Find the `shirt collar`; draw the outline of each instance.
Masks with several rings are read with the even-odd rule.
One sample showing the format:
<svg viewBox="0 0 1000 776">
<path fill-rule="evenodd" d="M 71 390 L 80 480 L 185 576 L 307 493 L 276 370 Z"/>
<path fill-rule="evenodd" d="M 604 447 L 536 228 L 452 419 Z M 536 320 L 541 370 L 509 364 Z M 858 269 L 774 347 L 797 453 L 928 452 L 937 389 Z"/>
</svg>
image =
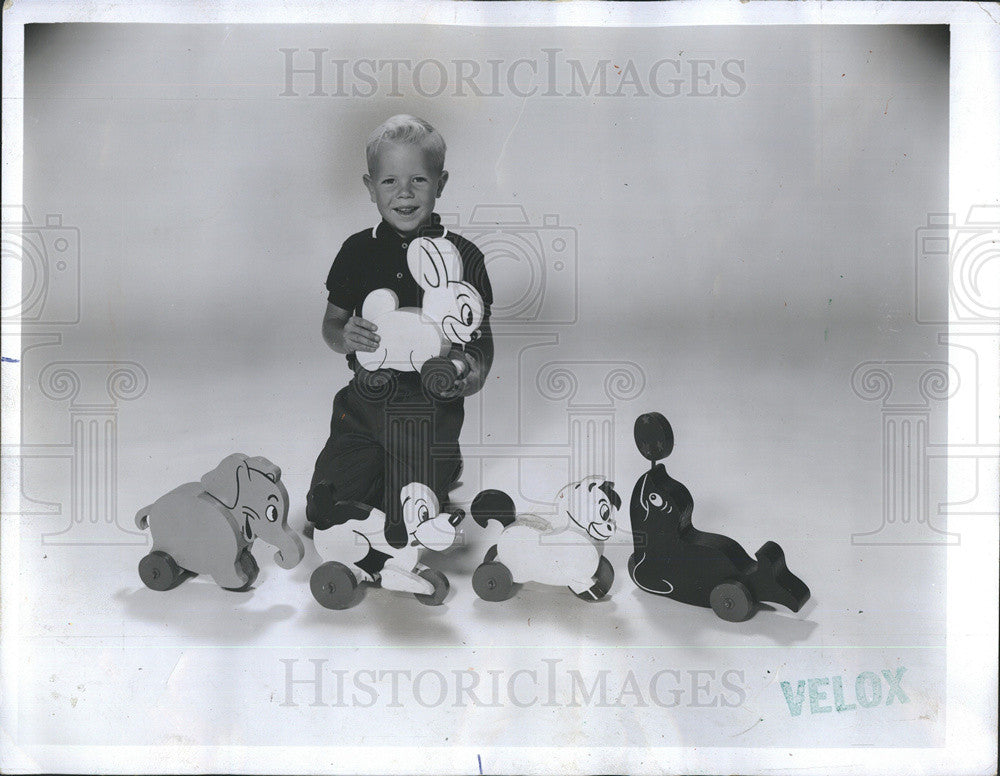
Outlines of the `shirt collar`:
<svg viewBox="0 0 1000 776">
<path fill-rule="evenodd" d="M 446 228 L 441 223 L 441 218 L 437 213 L 433 213 L 429 223 L 422 226 L 415 237 L 445 237 L 448 233 Z M 408 242 L 411 238 L 403 238 L 383 219 L 379 224 L 372 228 L 372 235 L 373 239 L 390 239 L 399 242 Z"/>
</svg>

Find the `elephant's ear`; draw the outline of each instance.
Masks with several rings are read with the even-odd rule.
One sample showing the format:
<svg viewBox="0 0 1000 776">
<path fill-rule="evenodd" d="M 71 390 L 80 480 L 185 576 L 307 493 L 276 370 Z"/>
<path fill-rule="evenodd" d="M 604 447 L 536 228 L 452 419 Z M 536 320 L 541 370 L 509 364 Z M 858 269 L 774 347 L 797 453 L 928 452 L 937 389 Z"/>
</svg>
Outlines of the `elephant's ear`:
<svg viewBox="0 0 1000 776">
<path fill-rule="evenodd" d="M 260 472 L 266 476 L 272 482 L 277 482 L 281 476 L 281 471 L 279 467 L 266 458 L 261 456 L 257 456 L 246 459 L 246 463 L 249 469 Z"/>
<path fill-rule="evenodd" d="M 214 469 L 203 476 L 200 482 L 205 491 L 229 509 L 235 508 L 238 498 L 238 470 L 247 460 L 247 455 L 240 453 L 234 453 L 223 459 Z"/>
</svg>

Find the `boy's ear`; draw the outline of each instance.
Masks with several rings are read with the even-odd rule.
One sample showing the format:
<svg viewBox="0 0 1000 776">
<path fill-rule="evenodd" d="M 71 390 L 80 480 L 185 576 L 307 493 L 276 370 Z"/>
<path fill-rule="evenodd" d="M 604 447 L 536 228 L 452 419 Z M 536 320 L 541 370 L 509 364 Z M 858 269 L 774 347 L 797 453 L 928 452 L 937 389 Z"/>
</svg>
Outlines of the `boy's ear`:
<svg viewBox="0 0 1000 776">
<path fill-rule="evenodd" d="M 436 194 L 435 197 L 440 197 L 443 191 L 444 186 L 447 182 L 449 175 L 447 170 L 442 170 L 439 176 Z"/>
<path fill-rule="evenodd" d="M 372 202 L 376 202 L 375 196 L 374 183 L 371 175 L 367 173 L 363 175 L 363 182 L 365 186 L 369 193 Z"/>
</svg>

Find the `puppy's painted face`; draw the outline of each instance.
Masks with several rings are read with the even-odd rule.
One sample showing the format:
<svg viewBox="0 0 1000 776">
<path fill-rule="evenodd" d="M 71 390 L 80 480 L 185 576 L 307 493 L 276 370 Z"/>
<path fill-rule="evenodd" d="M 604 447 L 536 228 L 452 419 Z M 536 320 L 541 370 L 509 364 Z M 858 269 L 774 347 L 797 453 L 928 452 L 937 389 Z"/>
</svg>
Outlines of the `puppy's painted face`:
<svg viewBox="0 0 1000 776">
<path fill-rule="evenodd" d="M 404 487 L 401 492 L 401 503 L 404 521 L 411 545 L 442 551 L 447 549 L 453 545 L 458 535 L 456 527 L 450 523 L 451 514 L 440 512 L 440 504 L 433 491 L 428 487 L 415 481 Z"/>
<path fill-rule="evenodd" d="M 614 484 L 600 477 L 591 477 L 569 486 L 564 495 L 564 508 L 569 519 L 588 533 L 593 539 L 603 542 L 611 538 L 617 527 L 615 517 L 621 504 L 620 496 L 614 489 Z"/>
<path fill-rule="evenodd" d="M 408 531 L 412 534 L 420 524 L 438 515 L 440 510 L 437 498 L 431 489 L 421 483 L 413 482 L 404 487 L 401 492 L 401 503 L 404 522 Z"/>
</svg>

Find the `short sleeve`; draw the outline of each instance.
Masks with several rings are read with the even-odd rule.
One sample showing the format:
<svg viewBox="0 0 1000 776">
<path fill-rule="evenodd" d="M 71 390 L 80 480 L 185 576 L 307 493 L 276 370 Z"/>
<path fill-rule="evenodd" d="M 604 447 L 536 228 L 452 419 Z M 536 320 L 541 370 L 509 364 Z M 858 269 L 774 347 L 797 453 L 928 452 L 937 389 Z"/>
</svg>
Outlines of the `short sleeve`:
<svg viewBox="0 0 1000 776">
<path fill-rule="evenodd" d="M 485 257 L 481 250 L 470 241 L 464 240 L 458 245 L 463 261 L 463 279 L 475 287 L 480 294 L 488 308 L 493 302 L 492 286 L 486 268 Z"/>
<path fill-rule="evenodd" d="M 358 280 L 356 270 L 356 259 L 353 251 L 349 248 L 349 243 L 345 242 L 335 258 L 327 277 L 326 286 L 328 293 L 328 300 L 331 304 L 353 313 L 358 303 Z"/>
</svg>

